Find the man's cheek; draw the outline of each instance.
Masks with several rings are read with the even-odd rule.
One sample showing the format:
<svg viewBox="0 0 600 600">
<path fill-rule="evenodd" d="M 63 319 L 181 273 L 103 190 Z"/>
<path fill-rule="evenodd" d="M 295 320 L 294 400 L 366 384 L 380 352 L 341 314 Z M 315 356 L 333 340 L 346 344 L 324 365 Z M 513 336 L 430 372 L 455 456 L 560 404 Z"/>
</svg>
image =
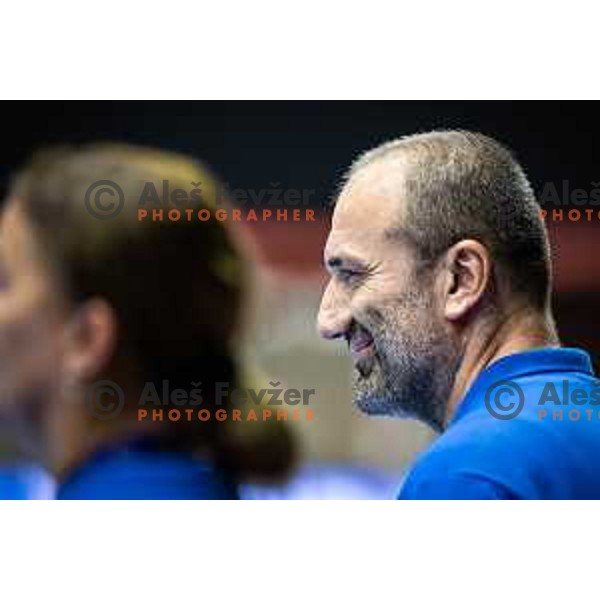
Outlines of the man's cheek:
<svg viewBox="0 0 600 600">
<path fill-rule="evenodd" d="M 356 293 L 351 304 L 351 312 L 354 319 L 358 324 L 366 328 L 368 328 L 372 322 L 374 317 L 378 312 L 376 298 L 372 298 L 368 291 L 361 291 Z"/>
</svg>

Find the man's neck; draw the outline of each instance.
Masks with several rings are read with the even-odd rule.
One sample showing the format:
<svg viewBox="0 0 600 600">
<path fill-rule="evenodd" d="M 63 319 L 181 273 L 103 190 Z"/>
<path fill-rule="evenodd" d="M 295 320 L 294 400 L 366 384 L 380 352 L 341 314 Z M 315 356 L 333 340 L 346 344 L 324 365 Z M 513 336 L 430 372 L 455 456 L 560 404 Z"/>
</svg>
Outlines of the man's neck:
<svg viewBox="0 0 600 600">
<path fill-rule="evenodd" d="M 504 356 L 536 348 L 551 347 L 558 347 L 560 343 L 552 319 L 541 313 L 525 308 L 513 312 L 505 319 L 492 326 L 480 326 L 478 331 L 473 332 L 469 335 L 462 361 L 456 376 L 454 386 L 448 404 L 444 426 L 448 424 L 468 390 L 481 372 L 491 364 Z"/>
</svg>

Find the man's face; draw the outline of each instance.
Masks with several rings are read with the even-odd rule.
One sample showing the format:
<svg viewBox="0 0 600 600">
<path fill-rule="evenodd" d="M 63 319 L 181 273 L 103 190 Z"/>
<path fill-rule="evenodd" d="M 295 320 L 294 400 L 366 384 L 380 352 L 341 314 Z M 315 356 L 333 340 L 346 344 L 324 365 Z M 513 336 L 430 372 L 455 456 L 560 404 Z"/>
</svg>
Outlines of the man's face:
<svg viewBox="0 0 600 600">
<path fill-rule="evenodd" d="M 455 353 L 448 332 L 435 304 L 433 274 L 419 273 L 416 252 L 408 240 L 389 234 L 393 227 L 402 223 L 401 171 L 378 163 L 366 167 L 352 178 L 341 194 L 335 209 L 324 258 L 331 277 L 323 296 L 319 316 L 319 330 L 325 338 L 346 338 L 353 360 L 353 390 L 355 404 L 364 412 L 370 414 L 416 417 L 437 428 L 442 426 L 449 391 L 452 357 Z"/>
</svg>

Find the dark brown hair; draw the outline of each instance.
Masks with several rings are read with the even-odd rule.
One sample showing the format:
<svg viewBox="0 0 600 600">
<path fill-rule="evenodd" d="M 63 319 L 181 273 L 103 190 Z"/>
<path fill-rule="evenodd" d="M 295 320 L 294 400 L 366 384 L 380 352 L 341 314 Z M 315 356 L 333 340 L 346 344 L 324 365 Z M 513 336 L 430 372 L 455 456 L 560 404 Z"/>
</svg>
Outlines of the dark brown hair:
<svg viewBox="0 0 600 600">
<path fill-rule="evenodd" d="M 235 359 L 242 311 L 246 296 L 248 266 L 229 228 L 214 218 L 170 221 L 165 213 L 164 221 L 139 220 L 137 214 L 144 187 L 152 184 L 163 202 L 163 182 L 167 180 L 170 190 L 198 188 L 202 193 L 186 200 L 186 208 L 215 210 L 219 185 L 207 168 L 185 156 L 144 148 L 110 144 L 73 148 L 60 148 L 39 153 L 16 179 L 10 196 L 21 202 L 47 260 L 60 279 L 68 302 L 74 307 L 94 297 L 105 299 L 116 313 L 118 328 L 117 348 L 103 378 L 116 380 L 125 373 L 138 384 L 153 382 L 158 391 L 165 379 L 171 387 L 189 389 L 191 382 L 202 381 L 203 408 L 211 408 L 211 392 L 216 382 L 229 382 L 232 387 L 240 386 L 245 377 Z M 230 470 L 241 476 L 249 474 L 275 474 L 288 468 L 292 453 L 290 434 L 283 423 L 235 423 L 212 420 L 204 422 L 168 423 L 160 439 L 169 450 L 209 449 Z M 100 181 L 118 184 L 123 206 L 112 218 L 98 218 L 87 192 Z M 125 410 L 138 410 L 132 400 Z"/>
</svg>

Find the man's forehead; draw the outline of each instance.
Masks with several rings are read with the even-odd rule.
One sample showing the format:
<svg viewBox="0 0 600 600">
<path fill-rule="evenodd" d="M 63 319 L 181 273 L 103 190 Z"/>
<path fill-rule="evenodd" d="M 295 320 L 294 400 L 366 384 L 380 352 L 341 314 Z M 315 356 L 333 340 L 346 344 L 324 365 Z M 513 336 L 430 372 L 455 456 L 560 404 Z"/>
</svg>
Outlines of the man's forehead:
<svg viewBox="0 0 600 600">
<path fill-rule="evenodd" d="M 332 224 L 325 251 L 326 258 L 343 254 L 355 255 L 359 257 L 366 257 L 382 247 L 387 241 L 386 232 L 399 221 L 401 210 L 401 199 L 392 195 L 389 191 L 373 183 L 371 179 L 364 178 L 346 185 L 337 202 L 333 215 Z"/>
<path fill-rule="evenodd" d="M 397 216 L 398 211 L 393 198 L 387 198 L 369 193 L 368 190 L 357 187 L 342 193 L 337 201 L 332 220 L 332 227 L 342 230 L 351 229 L 371 229 L 375 231 L 383 231 L 386 225 L 390 225 L 390 218 Z"/>
<path fill-rule="evenodd" d="M 343 189 L 337 201 L 332 220 L 332 230 L 340 230 L 352 232 L 355 230 L 364 232 L 368 230 L 373 233 L 383 234 L 386 229 L 400 220 L 403 212 L 404 196 L 403 176 L 400 168 L 396 168 L 387 161 L 381 161 L 366 167 L 351 177 Z"/>
<path fill-rule="evenodd" d="M 374 159 L 370 162 L 362 166 L 352 173 L 345 186 L 345 189 L 358 188 L 369 190 L 371 194 L 389 198 L 397 198 L 402 195 L 405 179 L 407 174 L 410 170 L 410 162 L 405 155 L 398 153 L 392 153 L 392 154 Z"/>
</svg>

